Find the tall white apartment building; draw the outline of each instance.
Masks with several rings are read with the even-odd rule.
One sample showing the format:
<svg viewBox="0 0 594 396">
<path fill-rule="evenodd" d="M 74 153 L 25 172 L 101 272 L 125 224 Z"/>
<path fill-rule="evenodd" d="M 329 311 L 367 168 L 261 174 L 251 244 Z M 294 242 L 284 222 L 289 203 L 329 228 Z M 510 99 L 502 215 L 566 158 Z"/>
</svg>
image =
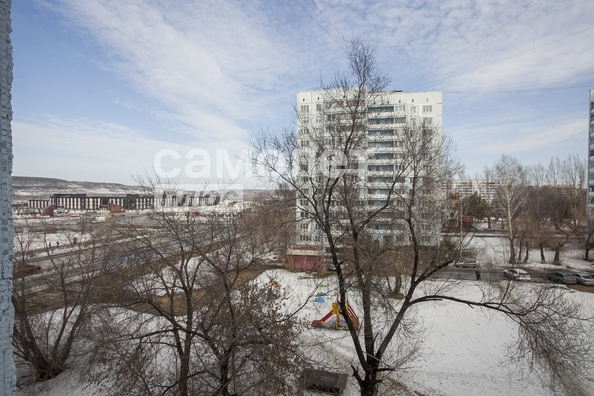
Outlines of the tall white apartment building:
<svg viewBox="0 0 594 396">
<path fill-rule="evenodd" d="M 330 153 L 335 150 L 337 157 L 341 157 L 345 142 L 341 140 L 353 126 L 360 131 L 355 142 L 351 143 L 347 162 L 321 165 L 325 170 L 341 168 L 346 171 L 357 172 L 357 193 L 361 203 L 370 211 L 387 203 L 389 189 L 392 185 L 401 197 L 409 192 L 411 182 L 403 171 L 406 146 L 403 130 L 417 124 L 437 131 L 439 140 L 437 144 L 441 145 L 442 109 L 442 93 L 438 91 L 419 92 L 386 91 L 366 95 L 364 103 L 360 103 L 359 119 L 354 119 L 347 109 L 348 104 L 338 99 L 343 93 L 336 91 L 307 91 L 297 93 L 297 145 L 299 158 L 309 158 L 309 166 L 316 163 L 314 159 L 320 157 L 321 152 Z M 374 237 L 395 243 L 407 243 L 404 220 L 399 217 L 401 203 L 394 199 L 394 205 L 384 210 L 368 228 Z M 325 235 L 307 213 L 312 211 L 311 204 L 312 200 L 298 199 L 297 208 L 297 244 L 302 245 L 326 245 Z M 312 183 L 314 175 L 306 165 L 298 177 L 303 178 L 301 188 L 310 195 L 312 190 L 323 189 L 323 175 L 320 176 L 320 184 Z M 433 245 L 439 236 L 429 231 L 430 227 L 421 227 L 429 232 L 419 237 L 423 245 Z M 440 222 L 440 213 L 427 213 L 427 222 Z M 346 128 L 345 133 L 340 134 L 340 128 Z M 440 190 L 438 185 L 435 190 Z"/>
<path fill-rule="evenodd" d="M 588 114 L 588 202 L 587 206 L 588 214 L 594 214 L 594 90 L 590 90 L 590 110 Z"/>
</svg>

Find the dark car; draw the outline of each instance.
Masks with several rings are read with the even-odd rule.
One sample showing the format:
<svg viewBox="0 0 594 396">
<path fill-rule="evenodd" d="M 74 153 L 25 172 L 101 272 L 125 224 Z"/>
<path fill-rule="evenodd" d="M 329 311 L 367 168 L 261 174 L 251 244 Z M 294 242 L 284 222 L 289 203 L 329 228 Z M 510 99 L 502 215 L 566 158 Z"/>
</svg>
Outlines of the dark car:
<svg viewBox="0 0 594 396">
<path fill-rule="evenodd" d="M 577 281 L 576 277 L 572 274 L 567 272 L 558 271 L 547 274 L 547 278 L 552 281 L 565 284 L 572 284 L 572 285 L 577 283 Z"/>
<path fill-rule="evenodd" d="M 465 258 L 461 260 L 454 262 L 453 266 L 459 268 L 479 268 L 481 264 L 477 259 L 473 258 Z"/>
<path fill-rule="evenodd" d="M 25 277 L 29 275 L 33 275 L 38 273 L 41 272 L 41 267 L 37 265 L 19 264 L 15 265 L 13 269 L 13 273 L 15 277 Z"/>
</svg>

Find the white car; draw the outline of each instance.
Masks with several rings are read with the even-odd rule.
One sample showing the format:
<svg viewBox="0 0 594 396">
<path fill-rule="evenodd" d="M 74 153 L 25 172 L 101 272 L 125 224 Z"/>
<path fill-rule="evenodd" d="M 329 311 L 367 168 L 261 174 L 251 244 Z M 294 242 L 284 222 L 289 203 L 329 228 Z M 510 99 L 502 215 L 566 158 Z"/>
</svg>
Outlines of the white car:
<svg viewBox="0 0 594 396">
<path fill-rule="evenodd" d="M 589 274 L 579 273 L 575 273 L 573 274 L 576 278 L 576 280 L 578 284 L 589 286 L 593 286 L 594 284 L 594 276 Z"/>
<path fill-rule="evenodd" d="M 529 274 L 525 271 L 521 269 L 514 268 L 512 269 L 507 269 L 503 271 L 504 276 L 509 278 L 513 280 L 529 280 L 531 279 Z"/>
</svg>

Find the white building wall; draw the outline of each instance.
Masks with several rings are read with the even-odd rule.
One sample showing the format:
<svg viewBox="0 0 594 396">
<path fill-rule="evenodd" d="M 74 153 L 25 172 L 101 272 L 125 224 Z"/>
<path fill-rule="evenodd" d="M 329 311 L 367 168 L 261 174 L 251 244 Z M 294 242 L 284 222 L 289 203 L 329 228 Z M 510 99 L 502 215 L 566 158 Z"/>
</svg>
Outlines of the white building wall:
<svg viewBox="0 0 594 396">
<path fill-rule="evenodd" d="M 12 287 L 12 261 L 14 257 L 14 230 L 11 215 L 12 189 L 12 148 L 11 125 L 12 116 L 11 99 L 12 71 L 12 47 L 10 39 L 11 26 L 10 21 L 10 14 L 11 0 L 0 0 L 0 220 L 1 226 L 0 253 L 0 388 L 0 395 L 14 395 L 16 381 L 11 342 L 14 319 L 14 313 L 11 301 Z"/>
<path fill-rule="evenodd" d="M 588 202 L 587 206 L 589 214 L 594 214 L 594 89 L 590 93 L 590 98 L 588 116 Z"/>
<path fill-rule="evenodd" d="M 438 91 L 416 92 L 386 91 L 377 94 L 377 100 L 368 100 L 367 107 L 384 107 L 390 110 L 377 112 L 370 112 L 370 122 L 365 126 L 369 131 L 398 130 L 414 122 L 429 122 L 441 132 L 442 124 L 442 93 Z M 327 126 L 325 120 L 328 115 L 333 113 L 334 109 L 326 109 L 324 100 L 327 93 L 323 91 L 306 91 L 297 93 L 297 142 L 300 156 L 306 154 L 313 158 L 317 149 L 314 140 L 321 141 L 330 136 L 325 130 Z M 384 170 L 383 166 L 398 166 L 401 148 L 398 144 L 398 133 L 379 137 L 379 131 L 377 135 L 369 132 L 361 147 L 365 152 L 365 172 L 366 178 L 377 176 L 390 176 L 398 173 L 395 168 L 391 171 Z M 297 243 L 301 245 L 318 245 L 323 243 L 323 233 L 312 220 L 302 215 L 303 205 L 307 206 L 306 201 L 302 204 L 298 201 L 297 216 Z M 388 195 L 380 189 L 382 183 L 372 183 L 368 182 L 361 198 L 367 201 L 380 201 Z M 377 235 L 392 234 L 392 231 L 382 230 L 382 224 L 378 224 Z M 403 235 L 396 224 L 393 231 L 400 236 Z M 394 154 L 393 159 L 381 156 L 386 154 Z M 374 123 L 373 119 L 382 118 L 381 123 Z M 407 192 L 409 187 L 405 184 L 401 187 Z M 430 244 L 435 243 L 435 237 L 432 235 Z M 373 155 L 377 153 L 377 158 Z"/>
</svg>

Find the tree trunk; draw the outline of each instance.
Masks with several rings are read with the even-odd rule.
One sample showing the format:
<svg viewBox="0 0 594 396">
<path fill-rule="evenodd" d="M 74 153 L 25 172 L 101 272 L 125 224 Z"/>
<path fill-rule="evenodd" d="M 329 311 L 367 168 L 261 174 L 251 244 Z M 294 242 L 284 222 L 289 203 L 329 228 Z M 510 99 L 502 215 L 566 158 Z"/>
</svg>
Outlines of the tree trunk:
<svg viewBox="0 0 594 396">
<path fill-rule="evenodd" d="M 540 249 L 541 263 L 546 263 L 546 261 L 544 253 L 544 244 L 542 241 L 539 245 Z"/>
<path fill-rule="evenodd" d="M 392 288 L 390 282 L 390 277 L 388 277 L 388 285 L 392 294 L 396 296 L 397 295 L 401 293 L 402 281 L 402 279 L 400 273 L 399 273 L 394 276 L 394 284 Z"/>
<path fill-rule="evenodd" d="M 378 375 L 374 368 L 371 372 L 365 372 L 365 379 L 359 381 L 361 396 L 376 396 L 376 388 L 378 384 L 376 376 Z"/>
<path fill-rule="evenodd" d="M 509 262 L 510 264 L 514 264 L 515 262 L 515 253 L 514 238 L 511 238 L 510 236 L 509 241 L 510 245 Z"/>
<path fill-rule="evenodd" d="M 554 257 L 553 264 L 557 265 L 561 265 L 560 260 L 560 252 L 561 248 L 563 245 L 563 243 L 558 243 L 555 251 L 555 255 Z"/>
<path fill-rule="evenodd" d="M 525 244 L 525 257 L 523 263 L 527 263 L 529 258 L 529 248 L 528 241 L 526 241 Z"/>
</svg>

